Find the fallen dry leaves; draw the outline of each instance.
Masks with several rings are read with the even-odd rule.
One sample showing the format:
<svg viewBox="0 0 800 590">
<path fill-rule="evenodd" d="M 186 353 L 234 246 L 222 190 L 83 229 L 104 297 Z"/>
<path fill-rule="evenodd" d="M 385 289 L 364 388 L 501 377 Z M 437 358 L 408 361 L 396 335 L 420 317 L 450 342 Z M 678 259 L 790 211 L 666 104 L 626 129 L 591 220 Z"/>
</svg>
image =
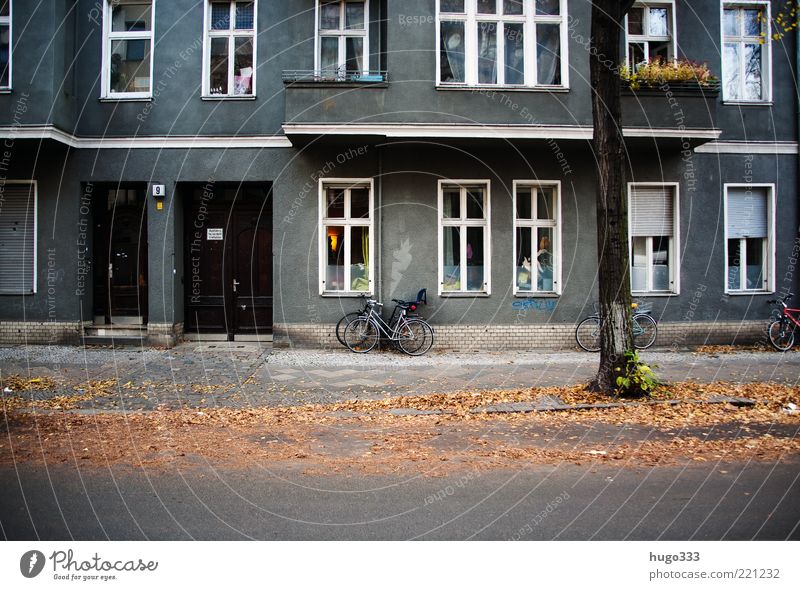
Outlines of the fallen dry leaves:
<svg viewBox="0 0 800 590">
<path fill-rule="evenodd" d="M 596 410 L 494 415 L 468 413 L 471 408 L 506 402 L 531 401 L 554 394 L 571 403 L 609 402 L 577 387 L 471 392 L 390 398 L 374 401 L 356 400 L 334 404 L 275 408 L 168 410 L 121 414 L 81 414 L 53 409 L 69 407 L 69 400 L 53 405 L 6 406 L 0 441 L 0 463 L 29 462 L 84 463 L 88 465 L 124 464 L 155 467 L 211 462 L 242 468 L 258 464 L 313 473 L 331 473 L 355 470 L 368 473 L 408 472 L 438 474 L 457 468 L 512 468 L 535 463 L 627 462 L 636 465 L 690 461 L 700 463 L 727 460 L 771 460 L 800 457 L 800 416 L 782 411 L 787 402 L 800 400 L 800 388 L 768 383 L 743 385 L 717 384 L 677 384 L 658 393 L 658 400 L 682 400 L 678 405 L 646 404 Z M 757 401 L 753 407 L 694 403 L 718 395 L 746 397 Z M 394 416 L 385 411 L 394 408 L 449 411 L 442 415 Z M 83 395 L 108 394 L 116 385 L 105 381 Z M 633 428 L 639 433 L 633 438 L 624 434 Z"/>
</svg>

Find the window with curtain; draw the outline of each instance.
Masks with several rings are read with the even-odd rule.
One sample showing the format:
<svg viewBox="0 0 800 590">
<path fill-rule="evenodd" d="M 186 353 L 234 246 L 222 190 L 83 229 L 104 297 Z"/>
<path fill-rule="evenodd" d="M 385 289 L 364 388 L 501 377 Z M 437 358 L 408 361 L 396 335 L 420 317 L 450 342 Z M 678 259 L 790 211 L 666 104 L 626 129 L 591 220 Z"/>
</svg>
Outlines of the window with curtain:
<svg viewBox="0 0 800 590">
<path fill-rule="evenodd" d="M 321 252 L 321 272 L 320 280 L 322 293 L 372 293 L 373 279 L 371 247 L 372 226 L 372 184 L 367 182 L 323 181 L 320 204 L 322 215 L 320 242 Z"/>
<path fill-rule="evenodd" d="M 253 1 L 236 2 L 232 1 L 206 1 L 207 23 L 205 51 L 204 95 L 209 96 L 221 97 L 232 96 L 254 96 L 256 7 Z"/>
<path fill-rule="evenodd" d="M 152 0 L 107 0 L 104 6 L 103 95 L 108 98 L 134 98 L 151 96 L 152 88 L 151 72 L 152 68 L 153 19 Z"/>
<path fill-rule="evenodd" d="M 368 1 L 343 0 L 325 1 L 320 0 L 318 4 L 318 45 L 317 68 L 322 76 L 341 78 L 368 72 Z"/>
<path fill-rule="evenodd" d="M 11 87 L 11 20 L 10 16 L 11 10 L 11 4 L 10 0 L 0 0 L 0 88 L 7 89 Z"/>
<path fill-rule="evenodd" d="M 672 28 L 674 5 L 672 1 L 655 0 L 651 2 L 636 3 L 626 17 L 627 58 L 629 67 L 634 70 L 637 65 L 655 60 L 665 62 L 671 61 L 675 58 L 673 33 Z"/>
<path fill-rule="evenodd" d="M 650 292 L 677 293 L 678 264 L 676 239 L 677 231 L 676 199 L 677 189 L 670 185 L 633 185 L 630 190 L 629 199 L 629 221 L 631 269 L 631 288 L 633 292 Z"/>
<path fill-rule="evenodd" d="M 565 40 L 562 31 L 567 4 L 562 0 L 439 0 L 437 17 L 439 58 L 439 84 L 530 86 L 562 86 L 562 58 Z"/>
<path fill-rule="evenodd" d="M 769 59 L 771 34 L 769 20 L 769 3 L 748 5 L 736 4 L 725 4 L 723 11 L 723 50 L 722 59 L 723 85 L 723 99 L 729 101 L 757 102 L 770 100 Z"/>
<path fill-rule="evenodd" d="M 559 188 L 557 184 L 532 183 L 515 183 L 514 196 L 514 205 L 515 293 L 556 293 L 560 291 L 557 266 L 560 262 L 558 236 Z"/>
<path fill-rule="evenodd" d="M 770 261 L 772 249 L 770 239 L 772 223 L 771 188 L 751 186 L 726 186 L 726 232 L 727 244 L 726 271 L 728 291 L 768 291 L 770 283 Z"/>
<path fill-rule="evenodd" d="M 439 192 L 440 261 L 439 265 L 440 285 L 440 293 L 489 293 L 489 235 L 488 212 L 489 186 L 487 182 L 463 184 L 439 181 Z"/>
</svg>

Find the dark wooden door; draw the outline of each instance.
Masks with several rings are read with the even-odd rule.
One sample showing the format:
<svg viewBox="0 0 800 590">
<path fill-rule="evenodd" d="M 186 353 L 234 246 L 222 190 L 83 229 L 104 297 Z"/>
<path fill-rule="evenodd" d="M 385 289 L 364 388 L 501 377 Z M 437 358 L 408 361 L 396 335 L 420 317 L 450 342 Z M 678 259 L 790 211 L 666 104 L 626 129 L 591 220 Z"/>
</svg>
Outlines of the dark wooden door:
<svg viewBox="0 0 800 590">
<path fill-rule="evenodd" d="M 144 185 L 115 185 L 97 190 L 98 196 L 94 204 L 94 239 L 93 256 L 95 269 L 94 298 L 94 316 L 105 318 L 106 323 L 146 323 L 147 307 L 147 242 L 146 191 Z"/>
<path fill-rule="evenodd" d="M 187 331 L 194 333 L 225 333 L 231 340 L 238 334 L 270 333 L 272 329 L 272 204 L 270 191 L 262 187 L 229 187 L 216 185 L 211 192 L 208 188 L 195 189 L 188 213 L 186 227 L 187 252 L 185 290 Z"/>
</svg>

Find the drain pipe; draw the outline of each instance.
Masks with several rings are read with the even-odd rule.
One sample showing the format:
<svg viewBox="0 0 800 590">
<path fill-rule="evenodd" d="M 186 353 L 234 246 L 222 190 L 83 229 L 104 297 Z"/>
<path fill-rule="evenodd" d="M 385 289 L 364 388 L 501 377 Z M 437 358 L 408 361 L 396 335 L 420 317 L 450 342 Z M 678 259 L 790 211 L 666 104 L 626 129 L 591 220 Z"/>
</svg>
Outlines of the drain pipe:
<svg viewBox="0 0 800 590">
<path fill-rule="evenodd" d="M 797 139 L 799 147 L 800 145 L 800 26 L 795 31 L 795 64 L 794 75 L 797 112 Z M 800 149 L 798 149 L 797 162 L 797 174 L 796 185 L 797 189 L 796 200 L 796 209 L 800 210 Z M 796 215 L 795 228 L 796 226 L 796 240 L 800 240 L 800 211 Z M 800 279 L 796 279 L 795 289 L 795 293 L 800 292 Z M 795 7 L 800 12 L 800 0 L 797 0 Z"/>
</svg>

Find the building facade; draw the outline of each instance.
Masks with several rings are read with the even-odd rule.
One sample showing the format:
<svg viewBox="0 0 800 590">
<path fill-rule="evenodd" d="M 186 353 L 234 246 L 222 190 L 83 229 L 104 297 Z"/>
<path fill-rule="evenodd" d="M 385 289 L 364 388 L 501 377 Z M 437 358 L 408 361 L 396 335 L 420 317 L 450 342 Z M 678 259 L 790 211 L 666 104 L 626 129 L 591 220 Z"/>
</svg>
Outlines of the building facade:
<svg viewBox="0 0 800 590">
<path fill-rule="evenodd" d="M 273 339 L 276 345 L 323 346 L 335 344 L 333 325 L 368 292 L 386 303 L 428 289 L 425 315 L 436 328 L 437 346 L 454 350 L 574 347 L 574 326 L 591 311 L 597 290 L 595 176 L 589 72 L 590 3 L 584 0 L 233 1 L 199 0 L 61 0 L 39 3 L 0 1 L 0 190 L 0 343 L 79 343 L 85 337 L 134 337 L 153 345 L 172 345 L 182 338 Z M 785 2 L 650 0 L 637 4 L 626 19 L 622 55 L 633 68 L 657 59 L 706 62 L 719 84 L 669 84 L 623 91 L 623 131 L 630 158 L 629 181 L 632 292 L 660 320 L 659 345 L 762 340 L 772 297 L 799 290 L 796 266 L 799 249 L 797 39 L 775 21 Z"/>
</svg>

